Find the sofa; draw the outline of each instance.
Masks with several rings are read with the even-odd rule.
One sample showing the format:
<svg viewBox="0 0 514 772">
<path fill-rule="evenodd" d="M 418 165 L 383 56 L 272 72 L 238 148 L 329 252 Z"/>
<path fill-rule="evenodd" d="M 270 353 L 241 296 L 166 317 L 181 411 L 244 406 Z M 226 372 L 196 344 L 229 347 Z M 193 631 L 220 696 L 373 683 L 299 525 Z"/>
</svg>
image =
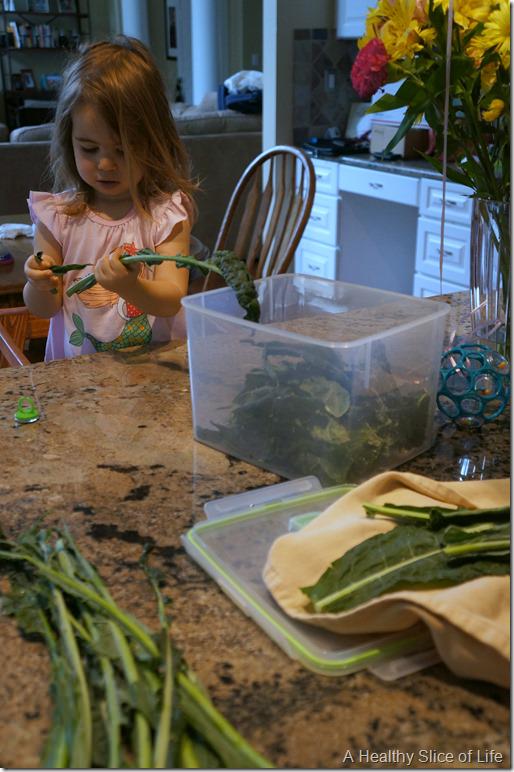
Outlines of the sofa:
<svg viewBox="0 0 514 772">
<path fill-rule="evenodd" d="M 237 181 L 246 167 L 262 150 L 261 116 L 238 113 L 232 110 L 217 110 L 212 95 L 208 95 L 199 106 L 192 106 L 179 103 L 171 107 L 181 137 L 190 156 L 193 175 L 198 178 L 200 185 L 196 198 L 198 217 L 192 232 L 201 243 L 212 249 L 229 199 Z M 23 127 L 11 131 L 9 141 L 0 142 L 0 215 L 27 213 L 26 201 L 29 190 L 51 190 L 52 181 L 47 170 L 49 145 L 52 123 L 39 126 Z"/>
</svg>

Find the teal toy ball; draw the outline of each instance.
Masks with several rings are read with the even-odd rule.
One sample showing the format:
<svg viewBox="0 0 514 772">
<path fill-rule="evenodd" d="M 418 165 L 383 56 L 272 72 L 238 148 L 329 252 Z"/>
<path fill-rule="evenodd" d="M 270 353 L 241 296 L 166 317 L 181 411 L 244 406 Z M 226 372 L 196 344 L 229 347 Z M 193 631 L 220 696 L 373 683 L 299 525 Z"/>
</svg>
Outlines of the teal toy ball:
<svg viewBox="0 0 514 772">
<path fill-rule="evenodd" d="M 440 411 L 458 425 L 463 427 L 476 428 L 487 422 L 494 420 L 502 413 L 509 401 L 510 395 L 510 366 L 508 360 L 497 352 L 482 344 L 461 344 L 445 352 L 441 360 L 441 364 L 437 404 Z"/>
</svg>

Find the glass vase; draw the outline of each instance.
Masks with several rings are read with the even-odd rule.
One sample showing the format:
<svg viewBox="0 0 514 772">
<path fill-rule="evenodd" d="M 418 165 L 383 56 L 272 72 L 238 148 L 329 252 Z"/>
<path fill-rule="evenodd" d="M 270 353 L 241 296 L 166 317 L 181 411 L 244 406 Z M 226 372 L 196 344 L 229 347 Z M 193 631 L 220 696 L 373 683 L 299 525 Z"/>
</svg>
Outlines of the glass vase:
<svg viewBox="0 0 514 772">
<path fill-rule="evenodd" d="M 470 247 L 471 270 L 470 275 L 471 324 L 474 337 L 510 359 L 510 305 L 509 301 L 510 289 L 510 203 L 476 198 L 474 202 L 471 228 Z"/>
</svg>

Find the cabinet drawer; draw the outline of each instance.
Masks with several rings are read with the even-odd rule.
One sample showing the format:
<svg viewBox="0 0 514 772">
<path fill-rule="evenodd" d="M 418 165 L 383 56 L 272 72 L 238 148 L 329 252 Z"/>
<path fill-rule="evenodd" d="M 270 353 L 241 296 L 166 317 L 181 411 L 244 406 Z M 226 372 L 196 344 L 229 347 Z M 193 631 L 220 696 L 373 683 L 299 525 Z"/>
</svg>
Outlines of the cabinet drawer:
<svg viewBox="0 0 514 772">
<path fill-rule="evenodd" d="M 470 229 L 464 226 L 445 222 L 443 253 L 443 280 L 469 286 L 470 272 Z M 416 271 L 439 279 L 440 269 L 440 222 L 426 217 L 419 217 L 418 222 L 416 252 Z"/>
<path fill-rule="evenodd" d="M 338 194 L 338 164 L 334 162 L 329 162 L 316 159 L 313 159 L 313 163 L 315 171 L 316 185 L 316 193 L 322 193 L 337 196 Z"/>
<path fill-rule="evenodd" d="M 446 198 L 445 221 L 468 225 L 471 221 L 473 200 L 469 197 L 471 189 L 457 184 L 448 182 L 446 186 Z M 423 178 L 421 182 L 420 199 L 420 214 L 440 220 L 442 215 L 443 191 L 442 181 Z"/>
<path fill-rule="evenodd" d="M 338 242 L 338 220 L 339 198 L 317 193 L 314 199 L 312 210 L 306 227 L 304 233 L 305 237 L 329 245 L 336 246 Z"/>
<path fill-rule="evenodd" d="M 317 276 L 329 279 L 336 279 L 338 257 L 340 251 L 338 247 L 332 247 L 309 241 L 310 240 L 303 238 L 295 255 L 295 272 L 300 273 Z"/>
<path fill-rule="evenodd" d="M 339 189 L 345 192 L 355 193 L 375 198 L 417 207 L 418 203 L 418 195 L 419 179 L 392 173 L 388 173 L 365 168 L 359 168 L 344 164 L 340 164 L 339 169 Z"/>
<path fill-rule="evenodd" d="M 442 285 L 438 279 L 418 273 L 415 273 L 413 291 L 413 295 L 417 297 L 428 297 L 441 294 L 466 291 L 468 287 L 443 280 Z"/>
</svg>

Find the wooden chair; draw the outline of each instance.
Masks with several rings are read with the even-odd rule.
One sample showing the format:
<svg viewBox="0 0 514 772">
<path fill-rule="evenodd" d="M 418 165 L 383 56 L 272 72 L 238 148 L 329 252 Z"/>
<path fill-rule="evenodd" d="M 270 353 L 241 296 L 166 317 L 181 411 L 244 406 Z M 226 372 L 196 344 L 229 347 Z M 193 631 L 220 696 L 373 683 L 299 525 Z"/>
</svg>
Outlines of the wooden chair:
<svg viewBox="0 0 514 772">
<path fill-rule="evenodd" d="M 259 278 L 288 271 L 309 218 L 315 194 L 315 171 L 311 160 L 302 150 L 288 146 L 277 146 L 263 152 L 252 161 L 243 173 L 231 196 L 213 250 L 232 250 L 244 260 L 253 278 Z M 215 274 L 210 274 L 206 279 L 196 283 L 196 288 L 190 288 L 189 292 L 216 288 L 223 284 Z"/>
<path fill-rule="evenodd" d="M 49 326 L 49 320 L 33 316 L 25 306 L 13 307 L 0 308 L 0 368 L 11 366 L 21 367 L 31 363 L 24 352 L 27 342 L 34 339 L 47 338 Z"/>
</svg>

